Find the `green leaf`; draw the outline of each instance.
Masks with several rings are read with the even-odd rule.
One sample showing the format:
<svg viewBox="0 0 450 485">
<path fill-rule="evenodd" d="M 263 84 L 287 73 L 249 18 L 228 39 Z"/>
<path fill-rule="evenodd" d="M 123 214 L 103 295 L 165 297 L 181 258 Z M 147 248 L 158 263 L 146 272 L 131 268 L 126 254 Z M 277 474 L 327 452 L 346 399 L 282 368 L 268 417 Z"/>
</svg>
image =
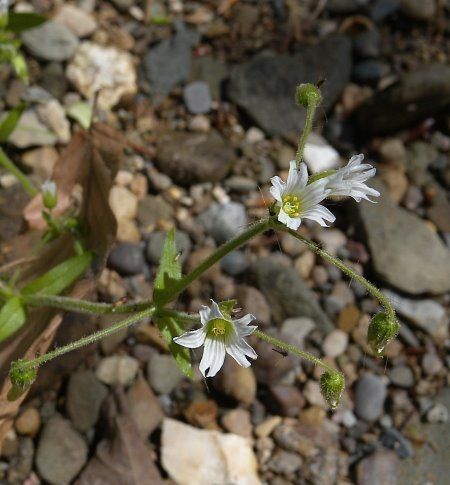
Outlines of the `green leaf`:
<svg viewBox="0 0 450 485">
<path fill-rule="evenodd" d="M 57 295 L 59 294 L 83 274 L 90 265 L 92 260 L 92 254 L 87 252 L 79 256 L 72 257 L 52 268 L 46 273 L 30 283 L 23 288 L 23 294 L 34 294 Z"/>
<path fill-rule="evenodd" d="M 185 332 L 183 326 L 172 317 L 165 316 L 163 317 L 155 317 L 155 322 L 164 337 L 175 360 L 181 371 L 187 376 L 191 378 L 193 377 L 193 371 L 191 362 L 189 349 L 181 346 L 173 341 L 173 338 L 178 336 Z"/>
<path fill-rule="evenodd" d="M 84 129 L 88 129 L 91 124 L 93 112 L 93 109 L 91 105 L 85 102 L 79 101 L 81 102 L 76 102 L 70 105 L 66 110 L 67 115 L 72 118 L 80 124 Z"/>
<path fill-rule="evenodd" d="M 223 301 L 218 304 L 218 305 L 220 309 L 224 316 L 231 319 L 232 312 L 237 303 L 237 299 L 232 299 L 230 300 Z"/>
<path fill-rule="evenodd" d="M 26 13 L 10 12 L 8 17 L 8 23 L 6 29 L 13 32 L 18 33 L 30 29 L 34 28 L 42 24 L 48 20 L 45 16 L 34 13 Z"/>
<path fill-rule="evenodd" d="M 181 267 L 175 243 L 175 231 L 173 228 L 168 231 L 162 252 L 159 269 L 155 281 L 153 296 L 153 300 L 157 305 L 163 301 L 181 278 Z"/>
<path fill-rule="evenodd" d="M 11 297 L 5 304 L 0 311 L 0 343 L 6 339 L 15 332 L 25 323 L 26 319 L 26 314 L 21 301 L 19 297 Z"/>
<path fill-rule="evenodd" d="M 21 104 L 9 111 L 6 117 L 0 124 L 0 143 L 6 142 L 10 135 L 14 130 L 21 117 L 22 114 L 26 107 L 26 103 L 21 103 Z"/>
</svg>

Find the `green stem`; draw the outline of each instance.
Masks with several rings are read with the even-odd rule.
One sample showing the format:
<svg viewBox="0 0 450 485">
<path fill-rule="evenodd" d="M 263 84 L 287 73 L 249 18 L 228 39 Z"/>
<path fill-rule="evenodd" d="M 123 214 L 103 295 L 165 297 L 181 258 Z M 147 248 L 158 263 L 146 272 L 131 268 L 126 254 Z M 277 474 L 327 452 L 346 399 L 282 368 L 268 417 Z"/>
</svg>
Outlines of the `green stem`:
<svg viewBox="0 0 450 485">
<path fill-rule="evenodd" d="M 286 343 L 259 330 L 255 330 L 253 334 L 254 335 L 270 344 L 290 353 L 291 353 L 307 360 L 326 369 L 333 372 L 337 372 L 335 369 L 324 362 L 320 359 L 313 355 L 296 347 L 296 346 Z"/>
<path fill-rule="evenodd" d="M 2 148 L 0 148 L 0 165 L 1 165 L 18 178 L 19 181 L 24 189 L 30 197 L 33 197 L 39 193 L 38 189 L 32 184 L 28 178 L 11 160 L 6 154 Z"/>
<path fill-rule="evenodd" d="M 20 364 L 20 370 L 25 371 L 43 364 L 55 358 L 82 347 L 92 344 L 121 330 L 130 326 L 139 321 L 151 316 L 155 310 L 153 306 L 143 311 L 135 314 L 126 319 L 111 326 L 94 333 L 74 342 L 72 342 L 64 346 L 60 347 L 37 358 L 32 360 L 27 360 Z"/>
<path fill-rule="evenodd" d="M 91 314 L 116 314 L 131 313 L 148 309 L 152 305 L 152 301 L 148 301 L 136 303 L 128 303 L 120 305 L 87 301 L 68 297 L 41 295 L 23 295 L 24 302 L 32 306 L 40 307 L 44 306 L 82 313 Z"/>
<path fill-rule="evenodd" d="M 305 124 L 301 137 L 299 141 L 296 156 L 296 161 L 297 167 L 298 169 L 302 161 L 304 149 L 309 135 L 311 132 L 313 126 L 313 122 L 317 105 L 313 103 L 309 103 L 307 108 Z"/>
<path fill-rule="evenodd" d="M 393 321 L 397 321 L 395 312 L 388 298 L 375 286 L 362 276 L 358 274 L 338 258 L 331 255 L 320 247 L 320 246 L 304 237 L 295 231 L 293 231 L 277 221 L 272 220 L 272 227 L 280 231 L 286 232 L 302 242 L 312 251 L 327 261 L 339 268 L 342 272 L 362 285 L 373 296 L 378 299 L 378 300 L 383 307 L 387 314 Z"/>
<path fill-rule="evenodd" d="M 226 255 L 244 244 L 258 234 L 268 230 L 271 226 L 270 219 L 265 219 L 254 224 L 245 231 L 216 249 L 216 251 L 212 254 L 193 270 L 182 278 L 172 289 L 171 293 L 159 304 L 162 306 L 171 301 L 188 286 L 212 266 L 219 261 Z"/>
</svg>

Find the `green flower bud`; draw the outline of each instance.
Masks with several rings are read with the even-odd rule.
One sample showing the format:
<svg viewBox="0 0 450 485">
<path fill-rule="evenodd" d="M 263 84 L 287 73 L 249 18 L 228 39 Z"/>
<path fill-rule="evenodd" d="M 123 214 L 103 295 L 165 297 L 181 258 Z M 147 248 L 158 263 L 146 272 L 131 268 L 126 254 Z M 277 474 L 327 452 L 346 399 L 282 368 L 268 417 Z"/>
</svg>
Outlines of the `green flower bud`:
<svg viewBox="0 0 450 485">
<path fill-rule="evenodd" d="M 399 329 L 399 325 L 397 321 L 389 318 L 388 314 L 381 312 L 373 316 L 368 328 L 368 342 L 372 350 L 376 356 L 382 356 L 384 350 L 389 341 L 397 336 Z"/>
<path fill-rule="evenodd" d="M 332 410 L 336 409 L 339 403 L 342 394 L 345 388 L 345 382 L 343 374 L 337 371 L 326 371 L 321 375 L 320 382 L 320 387 L 322 395 Z"/>
<path fill-rule="evenodd" d="M 44 206 L 48 209 L 52 209 L 56 206 L 57 202 L 57 193 L 56 186 L 55 182 L 51 181 L 47 181 L 42 184 L 41 190 L 42 188 L 42 194 Z"/>
<path fill-rule="evenodd" d="M 316 85 L 309 83 L 304 83 L 297 86 L 296 91 L 296 102 L 301 106 L 307 108 L 312 106 L 316 107 L 320 104 L 322 100 L 322 96 L 320 90 Z"/>
<path fill-rule="evenodd" d="M 37 371 L 36 367 L 30 367 L 24 368 L 24 364 L 28 361 L 21 359 L 18 360 L 13 362 L 12 361 L 10 369 L 9 376 L 13 385 L 19 388 L 23 389 L 29 387 L 35 380 L 37 375 Z"/>
</svg>

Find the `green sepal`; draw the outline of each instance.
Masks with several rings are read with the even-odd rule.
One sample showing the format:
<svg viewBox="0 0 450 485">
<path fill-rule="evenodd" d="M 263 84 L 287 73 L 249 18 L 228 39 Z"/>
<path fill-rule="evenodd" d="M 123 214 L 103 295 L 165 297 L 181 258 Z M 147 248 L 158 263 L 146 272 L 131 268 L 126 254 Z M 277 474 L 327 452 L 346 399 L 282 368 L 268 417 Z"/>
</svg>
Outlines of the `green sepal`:
<svg viewBox="0 0 450 485">
<path fill-rule="evenodd" d="M 340 372 L 327 370 L 321 375 L 320 380 L 320 387 L 322 395 L 332 410 L 336 409 L 339 403 L 342 394 L 345 388 L 345 380 L 343 374 Z"/>
<path fill-rule="evenodd" d="M 237 304 L 237 300 L 235 299 L 232 299 L 224 301 L 218 303 L 219 308 L 222 313 L 226 318 L 231 320 L 232 314 L 232 312 L 234 308 Z"/>
<path fill-rule="evenodd" d="M 368 328 L 368 342 L 372 350 L 377 357 L 381 357 L 387 344 L 396 337 L 399 331 L 399 325 L 397 321 L 389 318 L 388 314 L 381 312 L 372 317 L 371 321 Z"/>
<path fill-rule="evenodd" d="M 78 256 L 74 256 L 59 264 L 51 269 L 46 273 L 30 283 L 23 288 L 22 292 L 25 297 L 28 294 L 34 294 L 57 295 L 67 288 L 85 272 L 92 262 L 93 256 L 91 252 L 86 252 L 83 254 Z"/>
<path fill-rule="evenodd" d="M 10 135 L 16 127 L 22 115 L 22 114 L 26 107 L 26 103 L 22 103 L 17 106 L 9 111 L 7 115 L 0 124 L 0 143 L 3 143 L 7 141 Z"/>
<path fill-rule="evenodd" d="M 12 387 L 7 394 L 7 398 L 9 401 L 13 401 L 17 399 L 32 385 L 35 380 L 37 376 L 37 367 L 29 367 L 23 370 L 23 365 L 28 361 L 20 359 L 12 362 L 11 365 L 9 375 L 12 385 Z"/>
<path fill-rule="evenodd" d="M 154 320 L 158 328 L 162 334 L 168 345 L 169 349 L 173 356 L 178 366 L 183 373 L 191 379 L 193 376 L 193 372 L 189 349 L 182 346 L 173 341 L 173 338 L 182 335 L 184 332 L 184 328 L 177 320 L 172 317 L 166 316 L 156 316 Z"/>
<path fill-rule="evenodd" d="M 155 281 L 153 295 L 153 300 L 156 305 L 163 303 L 170 292 L 181 278 L 181 264 L 175 243 L 175 231 L 173 228 L 168 231 L 162 251 L 159 269 Z"/>
<path fill-rule="evenodd" d="M 26 320 L 26 313 L 20 298 L 15 296 L 7 300 L 7 301 L 0 311 L 0 342 L 5 340 L 23 326 Z"/>
<path fill-rule="evenodd" d="M 296 102 L 301 106 L 306 108 L 314 106 L 317 107 L 321 103 L 322 99 L 321 91 L 316 85 L 309 83 L 304 83 L 297 86 L 296 91 Z"/>
</svg>

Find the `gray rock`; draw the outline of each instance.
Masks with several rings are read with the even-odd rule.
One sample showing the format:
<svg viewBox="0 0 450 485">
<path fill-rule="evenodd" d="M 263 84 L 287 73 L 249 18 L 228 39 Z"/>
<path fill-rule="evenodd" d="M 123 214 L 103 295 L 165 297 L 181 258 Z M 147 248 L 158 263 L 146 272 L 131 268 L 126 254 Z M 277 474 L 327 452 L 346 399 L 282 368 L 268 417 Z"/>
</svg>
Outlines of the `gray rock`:
<svg viewBox="0 0 450 485">
<path fill-rule="evenodd" d="M 395 385 L 399 387 L 408 388 L 414 386 L 415 380 L 414 375 L 410 367 L 406 365 L 400 365 L 396 366 L 390 371 L 389 376 L 390 381 Z"/>
<path fill-rule="evenodd" d="M 429 166 L 438 159 L 439 153 L 433 145 L 422 141 L 416 141 L 409 146 L 407 152 L 407 163 L 406 168 L 408 176 L 414 184 L 420 186 L 427 182 L 429 177 L 427 173 Z"/>
<path fill-rule="evenodd" d="M 210 112 L 212 100 L 211 93 L 208 84 L 202 81 L 194 81 L 185 86 L 183 90 L 183 98 L 187 108 L 191 114 L 202 114 Z"/>
<path fill-rule="evenodd" d="M 380 23 L 399 9 L 400 4 L 399 6 L 400 0 L 375 0 L 370 8 L 370 16 L 375 22 Z"/>
<path fill-rule="evenodd" d="M 101 359 L 98 365 L 95 373 L 97 378 L 102 382 L 109 385 L 116 385 L 127 386 L 133 381 L 137 373 L 139 366 L 139 362 L 135 359 L 127 355 L 114 355 L 112 356 Z"/>
<path fill-rule="evenodd" d="M 62 64 L 58 62 L 52 62 L 43 68 L 40 83 L 44 89 L 50 93 L 54 97 L 61 100 L 67 91 L 67 80 L 65 75 L 64 68 Z"/>
<path fill-rule="evenodd" d="M 368 59 L 370 60 L 365 60 L 356 64 L 353 71 L 353 75 L 356 81 L 360 83 L 367 84 L 376 84 L 382 77 L 386 76 L 389 72 L 389 65 L 385 63 L 378 60 L 372 59 Z"/>
<path fill-rule="evenodd" d="M 48 422 L 44 428 L 40 437 L 37 449 L 36 458 L 36 463 L 37 469 L 41 477 L 52 485 L 68 485 L 80 471 L 86 462 L 87 458 L 87 446 L 85 442 L 78 432 L 73 428 L 69 421 L 56 414 Z"/>
<path fill-rule="evenodd" d="M 404 482 L 399 482 L 398 475 L 398 470 L 400 462 L 395 452 L 387 450 L 379 449 L 372 454 L 360 461 L 357 466 L 357 485 L 396 485 Z"/>
<path fill-rule="evenodd" d="M 357 206 L 371 254 L 373 266 L 379 278 L 397 288 L 410 294 L 432 293 L 439 294 L 450 290 L 450 253 L 438 237 L 423 220 L 403 208 L 396 206 L 389 197 L 384 186 L 375 180 L 372 184 L 383 193 L 375 205 L 363 202 Z"/>
<path fill-rule="evenodd" d="M 225 204 L 219 204 L 215 203 L 198 216 L 198 221 L 214 239 L 219 244 L 223 243 L 240 233 L 245 227 L 247 223 L 247 216 L 245 207 L 241 204 L 236 202 L 229 202 Z"/>
<path fill-rule="evenodd" d="M 267 464 L 267 467 L 272 471 L 279 474 L 289 474 L 294 473 L 299 470 L 302 465 L 303 461 L 301 457 L 298 454 L 282 450 L 278 450 L 272 457 Z"/>
<path fill-rule="evenodd" d="M 386 382 L 380 377 L 372 374 L 366 373 L 357 380 L 355 392 L 355 413 L 360 418 L 372 422 L 377 420 L 382 415 L 386 396 Z"/>
<path fill-rule="evenodd" d="M 119 243 L 114 247 L 109 256 L 108 263 L 109 266 L 119 272 L 119 274 L 129 276 L 144 273 L 145 261 L 142 248 L 140 245 L 131 243 Z"/>
<path fill-rule="evenodd" d="M 48 61 L 62 61 L 69 60 L 74 55 L 79 43 L 78 39 L 69 28 L 62 24 L 51 21 L 48 21 L 38 27 L 24 31 L 22 35 L 22 39 L 24 44 L 33 55 L 40 59 Z"/>
<path fill-rule="evenodd" d="M 282 324 L 280 330 L 283 339 L 287 340 L 294 345 L 303 349 L 304 345 L 304 339 L 310 332 L 316 328 L 314 321 L 310 318 L 304 317 L 295 317 L 286 319 Z"/>
<path fill-rule="evenodd" d="M 246 269 L 248 265 L 247 260 L 245 254 L 241 251 L 237 250 L 229 253 L 220 261 L 221 267 L 224 271 L 226 273 L 231 276 L 237 276 L 243 273 Z"/>
<path fill-rule="evenodd" d="M 437 12 L 437 4 L 436 0 L 401 0 L 400 4 L 401 10 L 405 14 L 413 19 L 421 21 L 428 21 L 434 19 Z"/>
<path fill-rule="evenodd" d="M 187 79 L 191 71 L 192 59 L 192 45 L 196 42 L 193 34 L 182 26 L 178 24 L 177 30 L 174 36 L 161 42 L 150 50 L 143 59 L 142 68 L 145 76 L 150 86 L 152 99 L 154 103 L 158 104 L 169 94 L 173 87 Z"/>
<path fill-rule="evenodd" d="M 271 305 L 272 314 L 275 321 L 280 325 L 289 317 L 308 317 L 312 319 L 316 322 L 318 329 L 324 332 L 328 332 L 332 330 L 333 326 L 331 322 L 320 306 L 314 294 L 307 285 L 294 268 L 282 266 L 278 263 L 276 259 L 267 258 L 257 260 L 251 267 L 251 271 L 255 276 L 257 282 L 257 286 L 262 290 Z"/>
<path fill-rule="evenodd" d="M 387 133 L 399 130 L 419 122 L 428 117 L 434 116 L 448 109 L 450 105 L 450 66 L 442 64 L 429 64 L 413 70 L 402 76 L 398 82 L 379 92 L 356 110 L 356 120 L 361 130 L 368 135 Z"/>
<path fill-rule="evenodd" d="M 19 483 L 26 483 L 26 480 L 32 471 L 33 467 L 34 455 L 35 450 L 32 438 L 27 437 L 20 440 L 20 445 L 17 454 L 10 460 L 8 470 L 8 483 L 12 484 Z"/>
<path fill-rule="evenodd" d="M 134 0 L 111 0 L 114 5 L 121 10 L 127 10 L 134 5 Z"/>
<path fill-rule="evenodd" d="M 378 30 L 374 29 L 370 29 L 364 31 L 356 36 L 354 39 L 354 50 L 355 54 L 362 58 L 375 58 L 379 56 L 380 52 L 380 34 Z"/>
<path fill-rule="evenodd" d="M 413 300 L 405 298 L 391 291 L 384 290 L 384 292 L 391 302 L 397 312 L 404 317 L 413 323 L 422 330 L 435 338 L 440 340 L 445 339 L 448 335 L 448 320 L 445 308 L 437 302 L 431 299 L 417 300 Z"/>
<path fill-rule="evenodd" d="M 201 80 L 207 83 L 211 90 L 212 96 L 216 99 L 220 99 L 221 87 L 224 80 L 228 77 L 229 73 L 227 65 L 220 60 L 207 56 L 203 56 L 194 60 L 192 68 L 192 73 L 191 78 L 194 80 Z"/>
<path fill-rule="evenodd" d="M 448 424 L 442 423 L 424 424 L 418 422 L 415 427 L 417 436 L 427 436 L 427 442 L 415 448 L 415 458 L 401 461 L 399 465 L 399 471 L 398 484 L 411 484 L 416 483 L 419 477 L 427 477 L 431 472 L 433 476 L 433 482 L 437 485 L 444 485 L 448 483 Z M 446 387 L 436 396 L 436 400 L 441 403 L 448 409 L 450 408 L 450 388 Z M 433 447 L 429 446 L 428 443 L 434 443 Z"/>
<path fill-rule="evenodd" d="M 157 223 L 162 220 L 166 222 L 173 220 L 173 208 L 166 202 L 162 196 L 147 195 L 146 197 L 139 202 L 137 218 L 140 223 L 143 227 L 144 231 L 149 229 L 152 230 Z"/>
<path fill-rule="evenodd" d="M 168 394 L 173 390 L 183 377 L 183 376 L 174 359 L 171 355 L 156 354 L 148 363 L 147 372 L 150 385 L 157 394 Z"/>
<path fill-rule="evenodd" d="M 79 430 L 84 432 L 93 426 L 97 421 L 101 404 L 108 393 L 107 389 L 95 376 L 91 371 L 82 371 L 71 375 L 66 396 L 66 410 L 74 426 Z"/>
<path fill-rule="evenodd" d="M 162 250 L 167 234 L 165 231 L 155 231 L 150 236 L 146 250 L 146 255 L 149 262 L 153 264 L 159 264 Z M 182 231 L 175 231 L 175 243 L 177 251 L 180 253 L 180 262 L 183 264 L 189 255 L 191 250 L 192 244 L 188 234 Z"/>
<path fill-rule="evenodd" d="M 57 136 L 42 123 L 34 110 L 27 110 L 22 115 L 14 130 L 9 137 L 8 141 L 15 146 L 19 148 L 26 148 L 32 146 L 40 146 L 55 145 L 57 142 Z"/>
<path fill-rule="evenodd" d="M 199 133 L 169 132 L 160 136 L 158 141 L 156 158 L 155 162 L 159 169 L 179 185 L 186 186 L 198 183 L 209 182 L 217 182 L 223 179 L 228 173 L 235 158 L 234 151 L 215 130 L 208 134 Z"/>
<path fill-rule="evenodd" d="M 309 82 L 316 83 L 318 79 L 324 78 L 328 79 L 323 87 L 324 109 L 329 109 L 339 97 L 343 89 L 349 80 L 351 71 L 351 47 L 350 42 L 345 36 L 331 36 L 313 47 L 306 47 L 294 55 L 281 55 L 264 54 L 238 66 L 232 72 L 229 90 L 229 94 L 232 100 L 265 131 L 271 135 L 277 135 L 293 133 L 297 134 L 305 119 L 305 110 L 298 108 L 294 101 L 296 86 L 301 83 Z"/>
</svg>

